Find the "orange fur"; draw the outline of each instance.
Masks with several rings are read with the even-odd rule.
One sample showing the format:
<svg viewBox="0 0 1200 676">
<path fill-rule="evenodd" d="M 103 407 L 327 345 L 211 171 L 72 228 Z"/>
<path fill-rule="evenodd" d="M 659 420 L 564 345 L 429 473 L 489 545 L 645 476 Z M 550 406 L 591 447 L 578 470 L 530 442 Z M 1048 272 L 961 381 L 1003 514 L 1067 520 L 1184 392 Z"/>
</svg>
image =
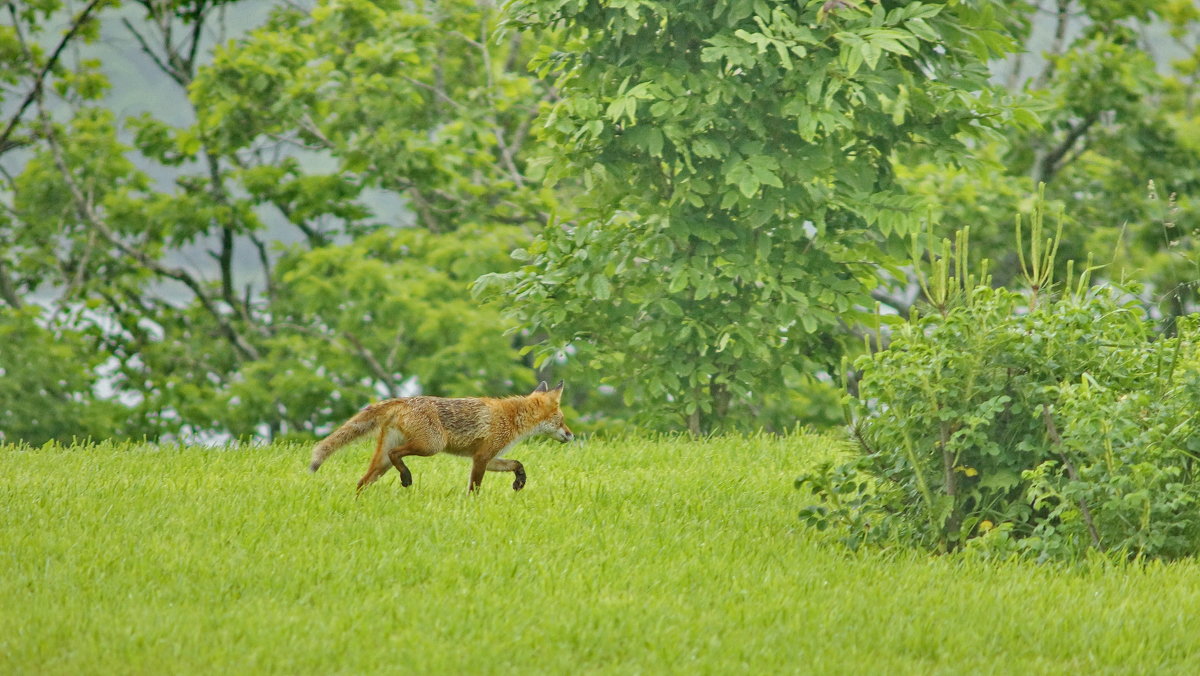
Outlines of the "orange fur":
<svg viewBox="0 0 1200 676">
<path fill-rule="evenodd" d="M 400 472 L 402 485 L 409 486 L 412 482 L 411 473 L 402 459 L 410 455 L 429 456 L 444 452 L 472 459 L 472 469 L 469 490 L 473 491 L 481 484 L 485 470 L 514 472 L 513 490 L 519 490 L 525 485 L 525 472 L 520 462 L 497 457 L 521 439 L 532 434 L 549 434 L 561 442 L 570 441 L 574 436 L 564 423 L 560 405 L 562 383 L 550 390 L 544 382 L 531 395 L 502 398 L 481 397 L 456 399 L 425 396 L 391 399 L 369 405 L 320 442 L 314 449 L 310 469 L 315 472 L 329 455 L 355 439 L 376 430 L 378 434 L 375 450 L 367 471 L 357 484 L 360 491 L 394 467 Z"/>
</svg>

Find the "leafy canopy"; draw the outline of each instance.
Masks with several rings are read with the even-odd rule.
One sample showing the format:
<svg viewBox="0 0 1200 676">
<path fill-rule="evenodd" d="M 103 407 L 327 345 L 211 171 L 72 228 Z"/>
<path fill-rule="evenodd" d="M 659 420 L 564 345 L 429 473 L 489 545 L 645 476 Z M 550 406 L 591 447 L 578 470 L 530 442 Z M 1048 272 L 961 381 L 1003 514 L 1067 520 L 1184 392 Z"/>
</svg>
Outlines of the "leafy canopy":
<svg viewBox="0 0 1200 676">
<path fill-rule="evenodd" d="M 1030 113 L 997 95 L 988 83 L 987 60 L 1014 49 L 1004 25 L 1006 2 L 857 3 L 736 1 L 719 3 L 591 2 L 580 0 L 517 0 L 508 6 L 515 27 L 560 27 L 565 49 L 542 49 L 534 63 L 541 73 L 555 76 L 561 97 L 542 116 L 546 181 L 577 178 L 585 189 L 575 202 L 580 217 L 557 223 L 517 257 L 527 264 L 517 273 L 481 280 L 485 292 L 499 284 L 518 300 L 514 313 L 546 338 L 542 358 L 566 349 L 586 352 L 590 366 L 621 387 L 627 402 L 641 402 L 655 424 L 704 432 L 723 426 L 788 428 L 798 415 L 788 389 L 837 359 L 836 331 L 869 304 L 890 235 L 907 233 L 918 223 L 920 201 L 905 194 L 894 180 L 892 161 L 917 154 L 944 163 L 968 163 L 970 146 L 1008 124 L 1033 124 Z"/>
<path fill-rule="evenodd" d="M 266 24 L 207 53 L 202 43 L 236 4 L 210 0 L 140 3 L 116 25 L 115 2 L 35 3 L 12 15 L 20 25 L 0 31 L 0 74 L 28 105 L 14 110 L 5 140 L 24 150 L 5 180 L 0 233 L 0 299 L 29 323 L 28 299 L 37 294 L 48 308 L 38 326 L 95 358 L 69 380 L 71 392 L 110 390 L 124 403 L 94 410 L 110 419 L 109 433 L 163 437 L 203 432 L 263 436 L 316 433 L 372 398 L 416 391 L 455 395 L 526 390 L 535 376 L 505 330 L 512 324 L 470 297 L 467 284 L 481 274 L 513 268 L 507 254 L 541 228 L 557 196 L 527 176 L 529 128 L 550 88 L 525 68 L 532 45 L 519 35 L 497 42 L 497 9 L 465 0 L 437 3 L 322 0 L 309 11 L 288 4 L 276 7 Z M 127 32 L 159 72 L 154 86 L 177 95 L 186 123 L 172 123 L 160 110 L 131 117 L 101 99 L 109 84 L 99 61 L 76 59 L 72 41 L 93 38 L 101 18 Z M 69 438 L 61 425 L 40 422 L 20 433 L 24 438 Z M 47 25 L 67 23 L 63 50 L 42 50 Z M 0 328 L 38 340 L 13 314 L 0 318 Z M 54 316 L 71 318 L 65 327 L 48 320 Z"/>
</svg>

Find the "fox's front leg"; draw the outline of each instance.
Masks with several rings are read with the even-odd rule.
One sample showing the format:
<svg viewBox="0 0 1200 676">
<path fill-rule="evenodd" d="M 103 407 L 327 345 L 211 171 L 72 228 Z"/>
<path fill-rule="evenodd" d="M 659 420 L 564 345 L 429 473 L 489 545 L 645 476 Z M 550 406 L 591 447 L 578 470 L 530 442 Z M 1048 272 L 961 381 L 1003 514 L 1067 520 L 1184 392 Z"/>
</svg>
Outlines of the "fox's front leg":
<svg viewBox="0 0 1200 676">
<path fill-rule="evenodd" d="M 515 477 L 512 485 L 513 489 L 518 491 L 522 489 L 526 482 L 526 475 L 522 464 L 518 461 L 510 459 L 496 458 L 488 462 L 486 469 L 488 471 L 510 471 L 514 473 Z"/>
<path fill-rule="evenodd" d="M 476 456 L 472 458 L 472 470 L 471 472 L 468 493 L 474 493 L 481 484 L 485 472 L 489 462 L 486 457 Z"/>
</svg>

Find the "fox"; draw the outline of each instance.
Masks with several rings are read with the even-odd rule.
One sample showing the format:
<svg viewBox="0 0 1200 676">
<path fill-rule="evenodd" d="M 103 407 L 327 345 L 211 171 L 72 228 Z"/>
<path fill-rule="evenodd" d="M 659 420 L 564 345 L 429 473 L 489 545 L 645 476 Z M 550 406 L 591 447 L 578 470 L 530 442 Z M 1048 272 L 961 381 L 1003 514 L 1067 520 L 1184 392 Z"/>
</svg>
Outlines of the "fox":
<svg viewBox="0 0 1200 676">
<path fill-rule="evenodd" d="M 387 399 L 367 406 L 318 443 L 313 450 L 309 471 L 316 472 L 331 454 L 356 439 L 378 430 L 374 453 L 366 472 L 358 482 L 357 494 L 395 467 L 399 471 L 403 488 L 412 486 L 413 477 L 403 458 L 410 456 L 431 456 L 444 452 L 472 460 L 468 494 L 479 490 L 486 471 L 514 473 L 512 487 L 516 492 L 525 487 L 527 477 L 522 462 L 500 457 L 523 438 L 544 433 L 564 444 L 576 438 L 565 422 L 560 406 L 563 382 L 551 389 L 543 380 L 531 394 L 500 398 L 487 397 L 449 398 L 422 396 Z"/>
</svg>

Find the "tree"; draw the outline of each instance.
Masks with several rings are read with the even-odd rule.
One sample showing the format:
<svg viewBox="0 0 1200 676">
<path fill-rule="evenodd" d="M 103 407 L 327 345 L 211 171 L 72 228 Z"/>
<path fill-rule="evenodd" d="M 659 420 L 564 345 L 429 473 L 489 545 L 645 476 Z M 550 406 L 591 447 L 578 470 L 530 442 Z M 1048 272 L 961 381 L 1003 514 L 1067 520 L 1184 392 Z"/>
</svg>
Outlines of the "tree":
<svg viewBox="0 0 1200 676">
<path fill-rule="evenodd" d="M 93 372 L 103 360 L 88 348 L 88 335 L 68 328 L 47 328 L 39 324 L 37 307 L 27 306 L 21 309 L 0 308 L 0 414 L 0 443 L 22 441 L 36 446 L 51 440 L 66 440 L 105 437 L 115 432 L 116 410 L 122 408 L 118 403 L 104 400 L 93 389 Z M 137 427 L 127 424 L 123 429 L 133 434 Z"/>
<path fill-rule="evenodd" d="M 1013 214 L 1029 214 L 1038 182 L 1046 183 L 1046 196 L 1060 207 L 1065 219 L 1060 268 L 1069 260 L 1083 262 L 1093 252 L 1099 281 L 1135 278 L 1148 282 L 1145 301 L 1170 321 L 1196 308 L 1196 281 L 1200 276 L 1193 232 L 1200 223 L 1193 209 L 1200 186 L 1200 97 L 1200 10 L 1189 0 L 1153 4 L 1108 0 L 1046 0 L 1018 5 L 1018 39 L 1028 43 L 1043 34 L 1049 46 L 1042 55 L 1021 53 L 999 67 L 1010 90 L 1026 92 L 1038 102 L 1043 124 L 1038 128 L 1004 129 L 1004 135 L 978 150 L 978 159 L 991 165 L 988 171 L 965 172 L 925 162 L 901 168 L 902 181 L 914 191 L 927 195 L 942 234 L 970 225 L 978 254 L 993 259 L 997 283 L 1006 284 L 1018 274 L 1016 255 L 1007 255 Z"/>
<path fill-rule="evenodd" d="M 987 1 L 910 3 L 799 2 L 657 3 L 639 0 L 610 4 L 572 0 L 518 0 L 509 6 L 515 24 L 536 30 L 561 25 L 566 50 L 543 50 L 535 62 L 541 73 L 554 74 L 562 97 L 543 116 L 548 182 L 577 176 L 587 190 L 577 201 L 580 217 L 554 225 L 518 256 L 527 264 L 516 273 L 482 279 L 481 290 L 500 283 L 519 299 L 516 315 L 547 337 L 543 357 L 565 349 L 583 350 L 594 367 L 664 425 L 684 423 L 694 434 L 732 427 L 789 427 L 798 414 L 788 392 L 808 374 L 831 368 L 841 350 L 837 335 L 868 306 L 893 235 L 906 234 L 920 221 L 920 200 L 907 195 L 894 179 L 893 161 L 920 156 L 945 164 L 970 164 L 970 148 L 1008 124 L 1031 125 L 1034 117 L 990 88 L 986 60 L 1011 51 L 1004 3 Z"/>
<path fill-rule="evenodd" d="M 556 196 L 526 178 L 526 144 L 536 108 L 553 93 L 524 68 L 530 48 L 522 35 L 494 41 L 498 18 L 493 7 L 462 1 L 435 4 L 338 0 L 318 3 L 311 12 L 281 5 L 263 27 L 207 55 L 200 44 L 220 21 L 218 0 L 129 3 L 144 14 L 125 16 L 124 26 L 171 87 L 188 100 L 195 122 L 176 127 L 149 114 L 127 119 L 105 108 L 100 97 L 108 84 L 97 63 L 86 61 L 81 75 L 41 57 L 29 31 L 63 6 L 50 2 L 34 16 L 14 13 L 14 43 L 23 50 L 13 75 L 35 80 L 27 109 L 13 126 L 13 138 L 28 139 L 28 157 L 8 176 L 8 218 L 0 227 L 5 246 L 0 288 L 11 306 L 37 291 L 50 292 L 50 309 L 102 327 L 83 335 L 110 368 L 106 383 L 137 403 L 131 416 L 156 421 L 152 435 L 210 431 L 271 437 L 292 432 L 312 433 L 370 398 L 422 390 L 441 393 L 532 387 L 533 376 L 496 310 L 479 309 L 466 285 L 479 274 L 512 266 L 506 253 L 541 227 Z M 74 15 L 80 36 L 95 33 L 91 18 Z M 185 249 L 210 262 L 204 267 L 179 261 Z M 90 3 L 93 14 L 110 3 Z"/>
</svg>

